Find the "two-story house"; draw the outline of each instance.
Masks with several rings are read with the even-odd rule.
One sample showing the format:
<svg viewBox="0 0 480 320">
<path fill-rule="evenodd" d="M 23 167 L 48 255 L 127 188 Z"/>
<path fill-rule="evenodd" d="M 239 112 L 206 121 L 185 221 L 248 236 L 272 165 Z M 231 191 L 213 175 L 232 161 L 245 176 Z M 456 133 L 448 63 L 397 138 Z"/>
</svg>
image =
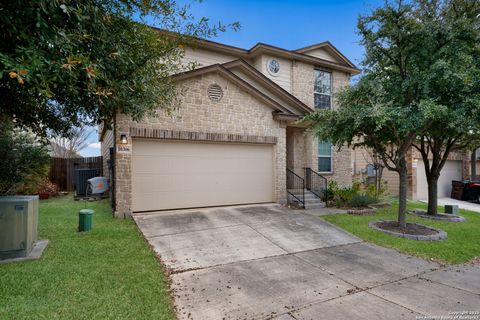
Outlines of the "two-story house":
<svg viewBox="0 0 480 320">
<path fill-rule="evenodd" d="M 296 50 L 289 50 L 259 43 L 248 50 L 205 40 L 197 40 L 194 48 L 185 48 L 185 61 L 197 61 L 198 68 L 174 76 L 179 92 L 179 106 L 174 113 L 167 114 L 159 109 L 157 117 L 150 117 L 137 122 L 122 114 L 117 114 L 113 131 L 102 130 L 101 134 L 102 154 L 106 162 L 112 157 L 115 216 L 128 216 L 133 212 L 139 212 L 198 207 L 291 201 L 302 204 L 303 182 L 312 185 L 319 174 L 326 178 L 335 180 L 341 185 L 350 185 L 352 181 L 351 151 L 345 148 L 338 152 L 327 142 L 319 141 L 306 131 L 306 125 L 297 123 L 303 116 L 317 109 L 335 108 L 334 92 L 349 84 L 350 76 L 360 73 L 357 68 L 328 41 Z M 311 168 L 306 178 L 305 168 Z"/>
</svg>

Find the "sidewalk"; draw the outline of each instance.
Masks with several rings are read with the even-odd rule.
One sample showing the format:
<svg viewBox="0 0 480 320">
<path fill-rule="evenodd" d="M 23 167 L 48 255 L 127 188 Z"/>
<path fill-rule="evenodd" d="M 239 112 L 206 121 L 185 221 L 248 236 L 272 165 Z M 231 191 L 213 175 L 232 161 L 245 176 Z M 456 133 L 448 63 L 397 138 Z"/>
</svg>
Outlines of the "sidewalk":
<svg viewBox="0 0 480 320">
<path fill-rule="evenodd" d="M 463 209 L 480 213 L 480 204 L 472 202 L 458 200 L 450 198 L 439 198 L 438 200 L 438 204 L 439 206 L 450 205 L 458 205 L 460 209 Z M 422 202 L 426 203 L 429 201 L 425 200 L 419 200 Z"/>
</svg>

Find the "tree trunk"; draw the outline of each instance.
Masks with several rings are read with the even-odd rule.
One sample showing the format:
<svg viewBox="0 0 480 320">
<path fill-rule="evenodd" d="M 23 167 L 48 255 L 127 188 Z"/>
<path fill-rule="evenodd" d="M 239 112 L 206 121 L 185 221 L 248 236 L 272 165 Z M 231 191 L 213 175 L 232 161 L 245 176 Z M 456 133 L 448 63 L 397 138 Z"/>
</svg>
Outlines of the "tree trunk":
<svg viewBox="0 0 480 320">
<path fill-rule="evenodd" d="M 405 228 L 406 226 L 406 216 L 407 194 L 407 167 L 405 157 L 399 160 L 398 172 L 399 174 L 399 198 L 398 221 L 398 226 Z"/>
<path fill-rule="evenodd" d="M 433 175 L 427 179 L 428 187 L 428 209 L 427 214 L 430 215 L 436 215 L 437 213 L 438 197 L 438 181 L 439 175 L 435 175 L 431 174 Z"/>
</svg>

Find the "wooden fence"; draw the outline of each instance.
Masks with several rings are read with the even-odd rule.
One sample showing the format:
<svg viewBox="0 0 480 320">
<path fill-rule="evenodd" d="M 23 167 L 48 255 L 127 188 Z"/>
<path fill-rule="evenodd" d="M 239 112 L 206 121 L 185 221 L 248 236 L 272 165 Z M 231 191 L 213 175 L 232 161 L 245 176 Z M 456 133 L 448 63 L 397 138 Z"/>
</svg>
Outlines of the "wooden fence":
<svg viewBox="0 0 480 320">
<path fill-rule="evenodd" d="M 50 161 L 50 166 L 49 179 L 58 186 L 60 190 L 65 191 L 74 191 L 74 169 L 98 169 L 101 177 L 103 174 L 102 156 L 98 157 L 74 158 L 56 158 L 52 157 Z"/>
</svg>

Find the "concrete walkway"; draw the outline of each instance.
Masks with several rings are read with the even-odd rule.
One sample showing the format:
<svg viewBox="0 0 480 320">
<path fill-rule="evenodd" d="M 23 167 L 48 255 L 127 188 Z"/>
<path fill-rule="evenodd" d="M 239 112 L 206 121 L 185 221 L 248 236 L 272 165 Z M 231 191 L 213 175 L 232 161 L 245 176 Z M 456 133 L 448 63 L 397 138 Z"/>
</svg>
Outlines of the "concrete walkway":
<svg viewBox="0 0 480 320">
<path fill-rule="evenodd" d="M 439 206 L 450 205 L 457 205 L 460 207 L 459 208 L 475 212 L 479 212 L 480 214 L 480 204 L 475 202 L 471 202 L 458 200 L 446 197 L 444 198 L 439 198 L 438 200 L 438 204 Z M 421 202 L 428 203 L 428 200 L 420 200 Z"/>
<path fill-rule="evenodd" d="M 154 249 L 172 273 L 171 284 L 179 319 L 406 319 L 414 319 L 423 315 L 445 316 L 454 311 L 480 311 L 480 266 L 462 266 L 443 269 L 438 264 L 398 253 L 394 251 L 366 243 L 342 230 L 300 210 L 292 210 L 276 205 L 255 205 L 249 206 L 190 210 L 134 216 L 137 224 Z"/>
</svg>

